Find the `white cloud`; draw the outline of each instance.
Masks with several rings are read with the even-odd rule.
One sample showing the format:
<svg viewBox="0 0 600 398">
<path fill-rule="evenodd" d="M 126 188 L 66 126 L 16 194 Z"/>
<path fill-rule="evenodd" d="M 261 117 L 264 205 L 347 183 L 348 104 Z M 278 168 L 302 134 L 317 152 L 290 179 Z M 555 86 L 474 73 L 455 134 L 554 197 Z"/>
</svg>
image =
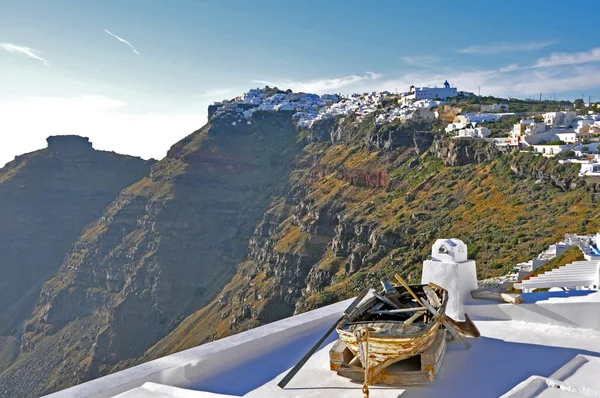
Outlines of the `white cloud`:
<svg viewBox="0 0 600 398">
<path fill-rule="evenodd" d="M 283 89 L 292 89 L 293 91 L 315 93 L 329 93 L 353 86 L 360 82 L 377 80 L 383 75 L 381 74 L 367 71 L 363 76 L 352 75 L 339 78 L 323 79 L 318 79 L 306 81 L 280 80 L 276 81 L 264 80 L 254 80 L 253 83 L 264 84 L 264 85 L 273 86 Z"/>
<path fill-rule="evenodd" d="M 520 67 L 516 64 L 511 64 L 504 67 L 501 67 L 499 70 L 499 72 L 511 72 L 520 69 Z"/>
<path fill-rule="evenodd" d="M 11 43 L 0 43 L 0 48 L 4 49 L 10 53 L 21 53 L 26 55 L 29 57 L 43 62 L 46 67 L 49 66 L 48 61 L 40 56 L 40 51 L 27 47 L 23 46 L 19 46 Z"/>
<path fill-rule="evenodd" d="M 104 33 L 105 32 L 119 41 L 125 44 L 131 48 L 136 55 L 140 56 L 140 54 L 134 47 L 131 43 L 124 39 L 112 33 L 106 29 L 104 29 Z"/>
<path fill-rule="evenodd" d="M 46 147 L 45 137 L 52 135 L 73 134 L 89 137 L 96 149 L 107 150 L 149 158 L 162 158 L 173 144 L 205 124 L 206 120 L 206 107 L 198 108 L 198 114 L 189 113 L 171 114 L 143 113 L 132 113 L 127 111 L 127 104 L 122 101 L 100 96 L 84 96 L 72 98 L 50 97 L 34 97 L 16 101 L 0 101 L 1 116 L 0 121 L 0 128 L 2 143 L 0 147 L 0 166 L 11 160 L 17 155 Z"/>
<path fill-rule="evenodd" d="M 571 65 L 587 63 L 600 61 L 600 48 L 594 48 L 588 51 L 572 53 L 553 53 L 547 58 L 541 58 L 535 63 L 534 67 L 546 67 L 566 65 Z"/>
<path fill-rule="evenodd" d="M 438 62 L 439 58 L 435 56 L 429 55 L 423 55 L 421 56 L 403 56 L 402 59 L 406 64 L 414 66 L 422 66 L 427 67 Z"/>
<path fill-rule="evenodd" d="M 198 96 L 201 98 L 210 98 L 221 97 L 230 93 L 234 90 L 232 89 L 211 89 L 207 90 L 203 93 Z"/>
<path fill-rule="evenodd" d="M 459 53 L 468 54 L 494 54 L 508 52 L 518 52 L 539 50 L 555 43 L 547 40 L 546 42 L 531 42 L 517 43 L 499 42 L 487 43 L 489 44 L 474 45 L 464 48 L 458 51 Z"/>
</svg>

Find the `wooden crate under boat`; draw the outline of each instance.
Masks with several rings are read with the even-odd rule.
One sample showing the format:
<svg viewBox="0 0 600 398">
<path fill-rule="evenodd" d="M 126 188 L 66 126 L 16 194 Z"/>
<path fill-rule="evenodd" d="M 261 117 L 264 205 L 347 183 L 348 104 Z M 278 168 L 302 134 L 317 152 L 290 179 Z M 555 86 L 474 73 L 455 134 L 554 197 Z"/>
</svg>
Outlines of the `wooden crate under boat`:
<svg viewBox="0 0 600 398">
<path fill-rule="evenodd" d="M 416 304 L 408 293 L 401 287 L 395 287 L 399 304 L 408 308 L 372 313 L 374 309 L 382 306 L 381 299 L 374 296 L 359 305 L 347 319 L 340 322 L 336 329 L 341 340 L 354 356 L 359 356 L 359 343 L 356 332 L 360 335 L 368 334 L 368 344 L 362 343 L 363 347 L 367 347 L 368 368 L 362 370 L 368 372 L 368 384 L 376 384 L 386 368 L 395 363 L 423 353 L 430 347 L 441 333 L 439 319 L 433 317 L 421 307 L 415 308 Z M 443 315 L 448 298 L 446 290 L 438 287 L 434 288 L 428 285 L 413 285 L 411 290 L 423 300 L 430 300 L 433 307 Z M 400 311 L 392 314 L 388 314 L 394 311 Z"/>
<path fill-rule="evenodd" d="M 447 291 L 439 286 L 419 285 L 413 285 L 410 293 L 402 287 L 394 287 L 389 284 L 388 291 L 380 294 L 373 291 L 371 297 L 358 305 L 351 314 L 337 325 L 336 329 L 340 338 L 353 355 L 360 357 L 364 365 L 363 370 L 367 378 L 366 384 L 371 385 L 376 384 L 385 369 L 392 364 L 425 352 L 435 341 L 441 330 L 440 318 L 434 317 L 414 300 L 412 294 L 417 295 L 421 301 L 426 300 L 440 313 L 444 313 L 448 299 Z M 380 310 L 387 305 L 388 310 Z M 395 300 L 396 304 L 392 303 L 390 299 Z M 387 294 L 389 298 L 383 297 Z"/>
<path fill-rule="evenodd" d="M 429 384 L 434 380 L 440 369 L 444 360 L 446 349 L 446 330 L 440 330 L 432 344 L 422 353 L 395 363 L 384 369 L 378 378 L 377 384 L 396 386 L 423 385 Z M 357 382 L 364 382 L 364 370 L 359 360 L 346 346 L 341 340 L 338 340 L 331 349 L 329 353 L 330 359 L 330 369 L 337 372 L 339 376 L 345 377 Z"/>
</svg>

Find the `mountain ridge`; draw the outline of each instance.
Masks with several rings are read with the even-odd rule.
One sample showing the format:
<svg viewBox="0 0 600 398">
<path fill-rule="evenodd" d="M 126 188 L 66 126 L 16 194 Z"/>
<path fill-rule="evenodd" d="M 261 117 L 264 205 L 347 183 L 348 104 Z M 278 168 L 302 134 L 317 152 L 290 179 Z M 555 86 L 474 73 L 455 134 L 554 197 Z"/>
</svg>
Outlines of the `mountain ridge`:
<svg viewBox="0 0 600 398">
<path fill-rule="evenodd" d="M 215 107 L 209 123 L 172 146 L 165 158 L 153 164 L 148 173 L 120 190 L 75 236 L 58 269 L 43 286 L 23 330 L 0 340 L 0 396 L 41 395 L 136 364 L 339 300 L 398 272 L 412 280 L 418 279 L 420 266 L 435 238 L 451 234 L 468 242 L 471 257 L 477 259 L 482 277 L 496 274 L 529 257 L 577 226 L 580 233 L 600 229 L 595 186 L 577 178 L 577 165 L 562 165 L 524 153 L 503 153 L 488 142 L 447 137 L 440 122 L 393 118 L 379 123 L 375 114 L 348 114 L 315 120 L 308 126 L 299 124 L 295 110 L 255 110 L 247 117 L 235 108 L 219 111 Z M 80 152 L 88 145 L 76 140 Z"/>
</svg>

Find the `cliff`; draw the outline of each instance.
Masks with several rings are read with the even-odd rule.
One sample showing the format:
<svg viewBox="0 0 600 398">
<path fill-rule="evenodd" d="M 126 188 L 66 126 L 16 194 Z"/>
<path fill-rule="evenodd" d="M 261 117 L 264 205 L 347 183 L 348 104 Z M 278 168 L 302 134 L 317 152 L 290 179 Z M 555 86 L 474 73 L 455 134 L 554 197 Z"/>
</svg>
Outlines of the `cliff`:
<svg viewBox="0 0 600 398">
<path fill-rule="evenodd" d="M 566 193 L 554 184 L 536 184 L 533 175 L 515 174 L 510 165 L 520 161 L 516 155 L 498 153 L 488 142 L 473 140 L 452 140 L 437 136 L 424 125 L 387 126 L 393 134 L 381 134 L 382 129 L 368 120 L 349 125 L 347 120 L 330 121 L 300 134 L 309 141 L 295 163 L 294 179 L 290 193 L 274 200 L 258 224 L 250 241 L 248 255 L 238 266 L 236 274 L 213 301 L 190 316 L 137 360 L 119 364 L 116 369 L 162 356 L 355 295 L 365 287 L 378 285 L 380 279 L 393 279 L 393 273 L 399 273 L 414 281 L 419 280 L 421 263 L 426 257 L 433 241 L 440 236 L 458 236 L 470 245 L 469 257 L 477 260 L 481 278 L 505 272 L 516 263 L 530 258 L 569 231 L 592 232 L 600 226 L 594 194 L 588 187 L 581 185 Z M 429 146 L 420 147 L 414 142 L 429 134 Z M 394 145 L 376 145 L 380 140 L 373 137 L 384 137 Z"/>
<path fill-rule="evenodd" d="M 472 163 L 487 163 L 499 156 L 500 152 L 495 149 L 493 143 L 480 139 L 460 138 L 438 135 L 433 143 L 431 151 L 435 156 L 441 159 L 446 166 L 463 166 Z"/>
<path fill-rule="evenodd" d="M 117 362 L 138 357 L 194 310 L 212 301 L 234 274 L 236 265 L 244 258 L 252 232 L 274 196 L 280 196 L 286 192 L 294 157 L 298 150 L 294 128 L 288 115 L 271 114 L 269 118 L 257 115 L 251 129 L 223 124 L 208 125 L 174 145 L 164 159 L 154 165 L 149 175 L 123 190 L 79 235 L 55 276 L 43 285 L 31 319 L 26 323 L 21 339 L 21 354 L 13 365 L 0 375 L 0 381 L 9 396 L 44 394 L 103 374 Z M 16 376 L 23 372 L 31 373 L 25 381 Z"/>
<path fill-rule="evenodd" d="M 250 123 L 232 125 L 230 120 L 214 120 L 173 146 L 165 159 L 153 165 L 150 174 L 120 192 L 78 235 L 54 276 L 44 284 L 22 333 L 17 332 L 21 345 L 7 344 L 0 354 L 12 358 L 10 366 L 0 374 L 0 383 L 7 396 L 40 395 L 110 372 L 355 295 L 360 290 L 398 273 L 415 282 L 420 276 L 420 267 L 436 237 L 454 235 L 469 244 L 469 257 L 477 260 L 481 278 L 497 275 L 530 258 L 568 232 L 590 233 L 600 229 L 600 213 L 593 190 L 584 184 L 569 184 L 566 191 L 559 184 L 538 182 L 532 163 L 521 158 L 522 154 L 501 154 L 484 141 L 446 139 L 441 136 L 438 123 L 395 122 L 377 125 L 372 117 L 347 116 L 321 121 L 309 129 L 296 130 L 290 112 L 254 112 Z"/>
<path fill-rule="evenodd" d="M 19 156 L 0 170 L 0 220 L 0 257 L 3 265 L 0 270 L 0 334 L 9 335 L 27 318 L 39 293 L 41 284 L 56 272 L 72 244 L 85 225 L 95 219 L 122 189 L 138 180 L 149 172 L 151 163 L 138 158 L 94 150 L 88 139 L 75 136 L 55 136 L 48 138 L 48 148 Z"/>
</svg>

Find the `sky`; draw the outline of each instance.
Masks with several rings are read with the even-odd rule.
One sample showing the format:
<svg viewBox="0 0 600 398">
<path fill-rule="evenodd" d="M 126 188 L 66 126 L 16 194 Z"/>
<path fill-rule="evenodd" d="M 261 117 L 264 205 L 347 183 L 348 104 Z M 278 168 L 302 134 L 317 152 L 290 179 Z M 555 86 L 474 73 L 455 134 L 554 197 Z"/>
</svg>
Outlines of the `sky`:
<svg viewBox="0 0 600 398">
<path fill-rule="evenodd" d="M 163 158 L 170 146 L 206 123 L 208 104 L 237 96 L 249 89 L 268 85 L 298 91 L 322 93 L 344 93 L 374 91 L 407 91 L 409 86 L 441 85 L 446 79 L 460 90 L 499 96 L 574 99 L 600 101 L 600 42 L 596 27 L 600 1 L 564 3 L 552 0 L 501 3 L 476 1 L 364 1 L 178 0 L 104 0 L 100 1 L 52 0 L 0 0 L 0 166 L 22 153 L 46 147 L 45 137 L 57 134 L 76 134 L 89 137 L 95 148 L 155 159 Z"/>
</svg>

